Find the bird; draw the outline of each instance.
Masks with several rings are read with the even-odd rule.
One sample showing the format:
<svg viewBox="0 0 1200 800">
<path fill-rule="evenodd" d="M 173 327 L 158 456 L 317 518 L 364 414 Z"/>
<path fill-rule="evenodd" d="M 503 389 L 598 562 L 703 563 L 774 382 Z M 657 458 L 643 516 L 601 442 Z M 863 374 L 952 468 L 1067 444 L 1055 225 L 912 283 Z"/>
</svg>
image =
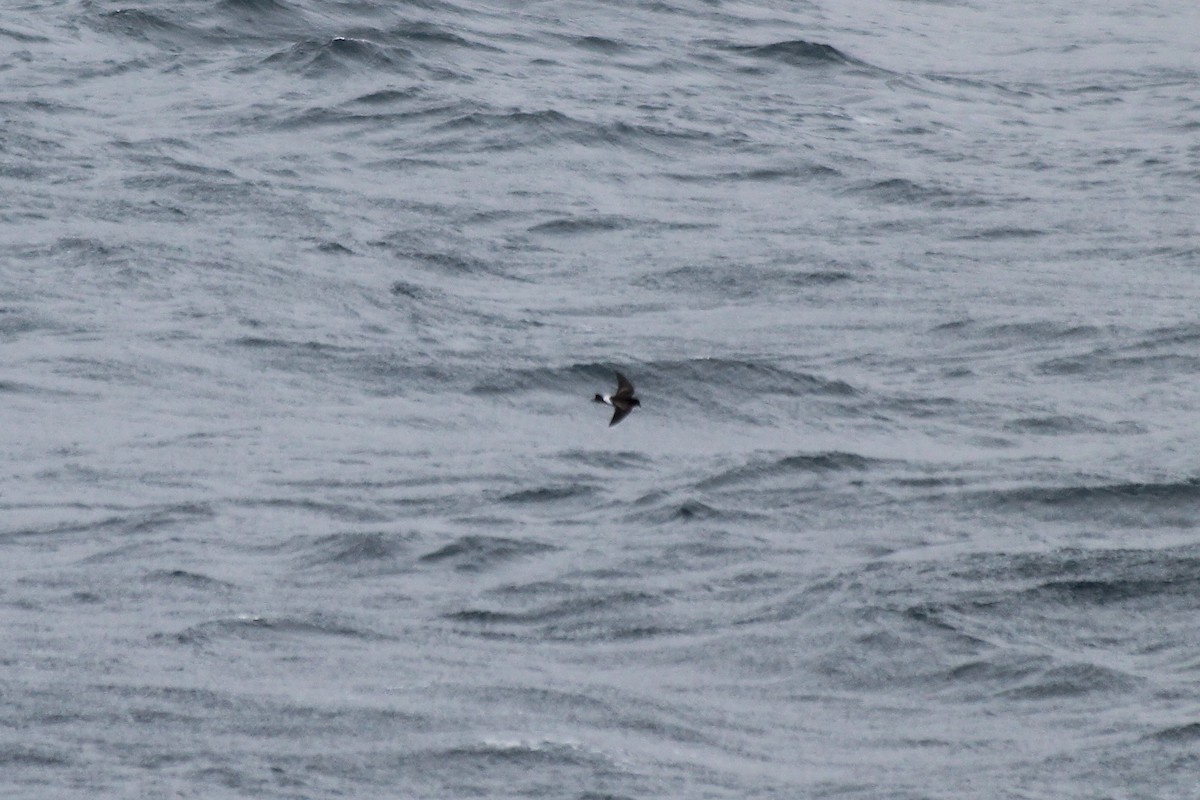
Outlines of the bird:
<svg viewBox="0 0 1200 800">
<path fill-rule="evenodd" d="M 620 372 L 616 372 L 617 384 L 617 391 L 610 395 L 595 394 L 594 402 L 612 406 L 615 409 L 610 423 L 610 427 L 617 424 L 631 412 L 632 408 L 640 406 L 640 400 L 634 396 L 634 388 L 631 382 Z"/>
</svg>

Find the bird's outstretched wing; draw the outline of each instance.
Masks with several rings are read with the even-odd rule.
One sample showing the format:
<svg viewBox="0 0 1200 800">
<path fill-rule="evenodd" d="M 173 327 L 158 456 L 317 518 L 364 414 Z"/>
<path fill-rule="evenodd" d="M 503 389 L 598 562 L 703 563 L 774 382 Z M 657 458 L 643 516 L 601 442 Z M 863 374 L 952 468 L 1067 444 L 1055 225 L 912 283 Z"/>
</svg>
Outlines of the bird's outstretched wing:
<svg viewBox="0 0 1200 800">
<path fill-rule="evenodd" d="M 619 398 L 623 399 L 632 397 L 634 393 L 634 388 L 631 382 L 620 372 L 616 372 L 618 387 L 616 392 L 613 396 L 614 399 Z"/>
<path fill-rule="evenodd" d="M 618 398 L 614 397 L 612 401 L 614 408 L 614 412 L 610 423 L 610 427 L 615 425 L 627 416 L 631 412 L 632 408 L 630 404 L 623 402 Z"/>
</svg>

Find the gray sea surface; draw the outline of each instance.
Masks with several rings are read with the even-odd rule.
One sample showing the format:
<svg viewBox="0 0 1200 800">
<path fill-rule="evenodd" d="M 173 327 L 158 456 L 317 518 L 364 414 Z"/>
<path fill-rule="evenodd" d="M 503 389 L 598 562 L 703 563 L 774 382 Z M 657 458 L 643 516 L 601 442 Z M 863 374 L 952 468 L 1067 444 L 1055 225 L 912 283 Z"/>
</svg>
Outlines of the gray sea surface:
<svg viewBox="0 0 1200 800">
<path fill-rule="evenodd" d="M 1200 3 L 934 0 L 491 0 L 11 0 L 0 29 L 0 798 L 837 798 L 841 800 L 1176 800 L 1200 794 Z M 643 404 L 616 427 L 591 397 L 615 388 L 614 369 L 631 377 Z"/>
</svg>

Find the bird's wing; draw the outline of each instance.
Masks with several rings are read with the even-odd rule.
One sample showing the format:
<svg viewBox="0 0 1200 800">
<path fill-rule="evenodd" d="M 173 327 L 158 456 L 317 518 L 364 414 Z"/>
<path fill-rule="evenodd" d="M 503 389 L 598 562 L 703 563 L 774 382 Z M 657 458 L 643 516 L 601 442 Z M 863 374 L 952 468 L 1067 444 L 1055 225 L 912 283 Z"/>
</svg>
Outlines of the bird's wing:
<svg viewBox="0 0 1200 800">
<path fill-rule="evenodd" d="M 628 415 L 633 407 L 627 403 L 614 399 L 614 412 L 610 423 L 610 427 L 615 425 Z"/>
<path fill-rule="evenodd" d="M 618 387 L 617 391 L 613 397 L 626 398 L 632 397 L 634 393 L 634 388 L 631 382 L 620 372 L 616 372 Z"/>
</svg>

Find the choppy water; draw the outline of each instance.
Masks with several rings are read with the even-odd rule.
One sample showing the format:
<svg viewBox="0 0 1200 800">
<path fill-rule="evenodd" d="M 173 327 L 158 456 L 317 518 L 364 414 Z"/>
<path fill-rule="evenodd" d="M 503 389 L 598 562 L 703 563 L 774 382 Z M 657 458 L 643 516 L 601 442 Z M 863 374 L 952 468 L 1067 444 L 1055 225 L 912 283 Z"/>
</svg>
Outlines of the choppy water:
<svg viewBox="0 0 1200 800">
<path fill-rule="evenodd" d="M 61 1 L 9 4 L 0 26 L 0 634 L 0 792 L 6 797 L 1114 798 L 1200 797 L 1200 399 L 1198 8 L 1189 3 L 731 2 Z M 614 367 L 633 377 L 644 405 L 615 428 L 591 395 L 612 389 Z"/>
</svg>

